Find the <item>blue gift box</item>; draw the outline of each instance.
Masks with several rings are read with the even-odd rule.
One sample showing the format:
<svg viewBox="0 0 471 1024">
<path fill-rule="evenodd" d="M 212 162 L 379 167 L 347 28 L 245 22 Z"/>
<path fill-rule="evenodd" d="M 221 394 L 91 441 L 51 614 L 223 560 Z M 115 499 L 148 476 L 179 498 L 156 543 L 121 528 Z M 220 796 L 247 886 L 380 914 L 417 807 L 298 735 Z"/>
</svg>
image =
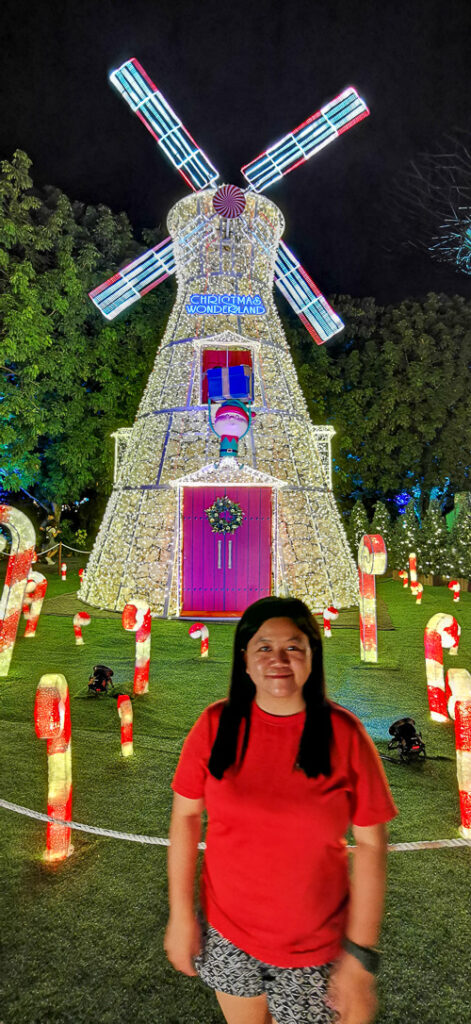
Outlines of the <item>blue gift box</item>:
<svg viewBox="0 0 471 1024">
<path fill-rule="evenodd" d="M 234 398 L 235 399 L 253 401 L 253 376 L 251 368 L 245 364 L 228 367 L 214 367 L 206 371 L 208 384 L 208 397 L 215 401 Z"/>
</svg>

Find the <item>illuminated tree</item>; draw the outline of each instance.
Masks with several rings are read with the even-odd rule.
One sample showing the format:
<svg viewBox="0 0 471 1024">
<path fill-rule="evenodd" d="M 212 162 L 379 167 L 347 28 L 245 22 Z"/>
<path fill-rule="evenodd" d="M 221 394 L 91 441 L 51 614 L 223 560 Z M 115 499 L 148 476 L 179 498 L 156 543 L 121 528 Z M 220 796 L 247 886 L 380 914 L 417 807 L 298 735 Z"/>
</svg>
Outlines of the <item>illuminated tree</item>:
<svg viewBox="0 0 471 1024">
<path fill-rule="evenodd" d="M 417 546 L 418 566 L 425 575 L 435 575 L 447 577 L 451 575 L 451 565 L 449 553 L 449 539 L 445 521 L 437 501 L 431 501 L 423 518 Z"/>
<path fill-rule="evenodd" d="M 378 534 L 382 536 L 385 542 L 388 555 L 388 564 L 390 567 L 390 552 L 392 533 L 392 525 L 390 515 L 386 506 L 383 502 L 379 501 L 375 505 L 373 518 L 369 528 L 370 534 Z"/>
<path fill-rule="evenodd" d="M 450 558 L 453 577 L 454 576 L 471 579 L 471 504 L 467 495 L 468 500 L 459 503 L 457 514 L 453 523 L 450 540 Z"/>
<path fill-rule="evenodd" d="M 367 513 L 362 501 L 359 498 L 356 502 L 351 512 L 348 527 L 348 535 L 353 552 L 356 557 L 362 536 L 371 532 Z"/>
<path fill-rule="evenodd" d="M 409 556 L 411 552 L 417 552 L 419 540 L 419 525 L 415 508 L 415 503 L 412 498 L 407 507 L 405 513 L 399 516 L 394 525 L 393 532 L 392 548 L 390 564 L 392 568 L 408 570 L 409 562 Z"/>
</svg>

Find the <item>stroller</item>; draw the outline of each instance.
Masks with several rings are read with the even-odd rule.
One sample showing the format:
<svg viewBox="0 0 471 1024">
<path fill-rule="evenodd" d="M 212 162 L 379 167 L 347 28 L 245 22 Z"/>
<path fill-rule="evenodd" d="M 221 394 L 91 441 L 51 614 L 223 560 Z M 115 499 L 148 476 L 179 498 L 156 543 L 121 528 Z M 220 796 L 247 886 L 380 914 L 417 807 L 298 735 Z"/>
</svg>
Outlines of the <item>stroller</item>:
<svg viewBox="0 0 471 1024">
<path fill-rule="evenodd" d="M 421 733 L 416 730 L 414 719 L 407 717 L 395 721 L 389 728 L 389 734 L 393 737 L 388 744 L 388 749 L 399 749 L 399 755 L 400 761 L 407 763 L 411 761 L 416 760 L 421 756 L 426 757 L 425 745 L 421 737 Z"/>
<path fill-rule="evenodd" d="M 97 696 L 103 693 L 107 693 L 109 689 L 114 690 L 114 685 L 111 678 L 114 674 L 112 669 L 104 665 L 95 665 L 93 669 L 93 674 L 88 681 L 88 696 Z"/>
</svg>

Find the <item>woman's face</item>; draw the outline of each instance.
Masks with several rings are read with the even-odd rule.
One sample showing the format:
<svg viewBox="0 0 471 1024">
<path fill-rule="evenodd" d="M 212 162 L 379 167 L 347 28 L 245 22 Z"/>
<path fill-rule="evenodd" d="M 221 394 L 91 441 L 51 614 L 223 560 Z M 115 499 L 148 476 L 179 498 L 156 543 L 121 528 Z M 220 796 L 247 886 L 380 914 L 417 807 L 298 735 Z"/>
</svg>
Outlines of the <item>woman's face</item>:
<svg viewBox="0 0 471 1024">
<path fill-rule="evenodd" d="M 302 695 L 302 689 L 310 674 L 312 663 L 312 653 L 308 637 L 289 618 L 275 617 L 266 620 L 250 640 L 244 653 L 246 670 L 256 687 L 256 703 L 264 710 L 272 714 L 287 715 L 305 709 L 305 702 Z"/>
</svg>

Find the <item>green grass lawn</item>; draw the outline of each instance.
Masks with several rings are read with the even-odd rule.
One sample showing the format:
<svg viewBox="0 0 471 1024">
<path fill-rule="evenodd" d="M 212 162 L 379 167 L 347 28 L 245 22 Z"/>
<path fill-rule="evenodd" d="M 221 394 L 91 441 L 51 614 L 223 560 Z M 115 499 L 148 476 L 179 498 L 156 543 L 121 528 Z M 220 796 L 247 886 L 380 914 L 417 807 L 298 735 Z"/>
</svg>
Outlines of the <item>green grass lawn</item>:
<svg viewBox="0 0 471 1024">
<path fill-rule="evenodd" d="M 166 847 L 143 845 L 73 832 L 74 856 L 53 868 L 42 863 L 46 825 L 0 809 L 2 856 L 0 908 L 2 953 L 0 972 L 0 1024 L 152 1024 L 220 1024 L 223 1020 L 213 995 L 200 981 L 177 974 L 167 961 L 161 945 L 167 917 Z M 115 699 L 87 699 L 87 679 L 95 662 L 111 665 L 120 688 L 132 688 L 135 635 L 123 631 L 119 615 L 93 614 L 81 648 L 75 646 L 72 625 L 79 562 L 70 564 L 66 584 L 50 569 L 48 597 L 35 640 L 18 639 L 8 678 L 0 680 L 0 797 L 45 812 L 47 775 L 45 743 L 36 739 L 32 714 L 37 683 L 44 672 L 63 672 L 72 698 L 73 819 L 106 828 L 167 837 L 172 796 L 170 784 L 183 738 L 205 705 L 226 695 L 234 625 L 221 623 L 210 624 L 210 659 L 199 659 L 199 642 L 188 638 L 188 622 L 153 621 L 150 693 L 134 701 L 134 757 L 124 760 L 120 753 L 120 728 Z M 395 627 L 379 631 L 380 664 L 397 668 L 367 669 L 359 665 L 359 633 L 350 614 L 341 615 L 324 647 L 329 695 L 360 716 L 381 752 L 387 753 L 388 725 L 399 716 L 412 715 L 423 735 L 428 755 L 440 757 L 415 766 L 384 764 L 400 814 L 390 827 L 390 842 L 457 837 L 460 825 L 452 723 L 439 725 L 429 722 L 423 652 L 423 627 L 434 612 L 455 612 L 463 630 L 458 658 L 445 657 L 446 666 L 471 666 L 471 594 L 465 593 L 456 607 L 446 588 L 426 588 L 421 608 L 399 582 L 380 580 L 377 592 L 384 602 L 384 623 Z M 424 1024 L 465 1024 L 470 1021 L 468 957 L 470 848 L 390 854 L 387 904 L 381 944 L 384 954 L 380 982 L 380 1024 L 398 1024 L 417 1020 Z"/>
</svg>

